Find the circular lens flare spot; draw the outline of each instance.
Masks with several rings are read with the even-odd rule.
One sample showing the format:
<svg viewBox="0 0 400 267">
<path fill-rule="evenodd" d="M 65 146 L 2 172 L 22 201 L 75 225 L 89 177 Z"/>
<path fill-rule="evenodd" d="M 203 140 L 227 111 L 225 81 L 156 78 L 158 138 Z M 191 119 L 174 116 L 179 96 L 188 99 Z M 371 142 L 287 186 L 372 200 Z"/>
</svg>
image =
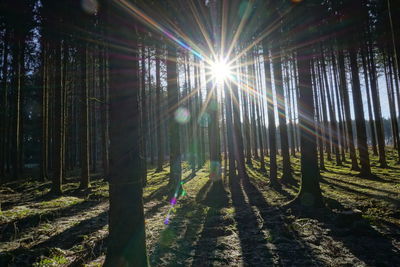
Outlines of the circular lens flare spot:
<svg viewBox="0 0 400 267">
<path fill-rule="evenodd" d="M 180 106 L 175 112 L 174 116 L 176 121 L 180 124 L 185 124 L 189 122 L 190 118 L 190 113 L 187 108 L 181 107 Z"/>
<path fill-rule="evenodd" d="M 83 10 L 87 13 L 91 15 L 95 14 L 98 10 L 98 4 L 97 0 L 82 0 L 81 3 Z"/>
</svg>

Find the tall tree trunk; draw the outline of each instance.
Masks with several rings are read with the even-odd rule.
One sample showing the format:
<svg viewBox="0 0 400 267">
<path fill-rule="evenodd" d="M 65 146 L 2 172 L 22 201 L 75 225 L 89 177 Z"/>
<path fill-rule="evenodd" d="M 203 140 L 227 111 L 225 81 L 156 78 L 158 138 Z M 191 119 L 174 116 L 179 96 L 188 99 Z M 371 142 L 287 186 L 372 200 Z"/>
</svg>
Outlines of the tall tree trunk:
<svg viewBox="0 0 400 267">
<path fill-rule="evenodd" d="M 299 90 L 300 96 L 298 104 L 299 124 L 301 143 L 300 141 L 301 151 L 301 183 L 300 190 L 293 203 L 299 202 L 301 205 L 311 207 L 321 207 L 323 203 L 322 195 L 319 183 L 320 174 L 318 168 L 318 163 L 316 139 L 315 134 L 316 130 L 314 120 L 310 120 L 310 118 L 314 118 L 314 106 L 312 84 L 310 68 L 311 68 L 310 59 L 312 56 L 312 49 L 309 47 L 302 47 L 297 50 L 297 61 L 299 76 Z"/>
<path fill-rule="evenodd" d="M 87 70 L 88 64 L 88 51 L 87 44 L 85 43 L 81 45 L 80 58 L 81 90 L 81 111 L 80 124 L 81 158 L 81 177 L 80 188 L 85 189 L 89 187 L 90 174 L 89 161 L 90 160 L 89 151 L 90 140 L 89 135 L 89 91 Z"/>
<path fill-rule="evenodd" d="M 179 91 L 177 78 L 178 78 L 176 58 L 177 60 L 177 53 L 176 48 L 168 46 L 167 51 L 167 80 L 168 106 L 168 110 L 171 115 L 169 119 L 169 126 L 168 131 L 170 151 L 170 174 L 169 185 L 171 190 L 173 194 L 177 192 L 180 185 L 182 168 L 181 167 L 181 157 L 180 138 L 179 123 L 175 120 L 174 115 L 177 109 L 177 104 L 179 101 Z"/>
<path fill-rule="evenodd" d="M 8 104 L 8 88 L 7 84 L 8 74 L 8 65 L 9 45 L 10 35 L 9 30 L 7 27 L 5 30 L 3 42 L 3 56 L 2 63 L 3 61 L 2 70 L 2 78 L 0 86 L 2 90 L 0 99 L 1 101 L 0 106 L 2 111 L 0 114 L 0 173 L 0 177 L 5 177 L 6 160 L 6 156 L 8 149 L 7 139 L 8 126 L 7 128 L 8 109 L 9 111 Z"/>
<path fill-rule="evenodd" d="M 275 187 L 278 185 L 277 178 L 277 157 L 276 138 L 275 115 L 275 107 L 274 109 L 275 98 L 272 89 L 272 76 L 270 62 L 270 58 L 268 46 L 267 41 L 263 41 L 264 62 L 265 78 L 266 83 L 267 105 L 268 129 L 269 137 L 270 159 L 270 170 L 269 175 L 271 186 Z"/>
<path fill-rule="evenodd" d="M 314 99 L 315 113 L 315 118 L 317 125 L 316 124 L 317 141 L 319 157 L 319 169 L 322 170 L 326 170 L 325 165 L 324 153 L 323 149 L 324 137 L 322 133 L 322 122 L 319 108 L 320 104 L 318 96 L 318 86 L 316 80 L 313 60 L 311 58 L 311 75 L 314 92 L 314 96 L 313 94 Z"/>
<path fill-rule="evenodd" d="M 227 146 L 229 161 L 229 175 L 231 178 L 235 176 L 236 176 L 235 152 L 234 150 L 233 129 L 233 124 L 232 97 L 232 93 L 230 89 L 230 86 L 227 86 L 223 89 L 225 89 L 225 105 L 226 113 L 225 111 L 226 116 Z"/>
<path fill-rule="evenodd" d="M 101 124 L 101 130 L 102 152 L 102 162 L 103 172 L 106 178 L 106 180 L 109 172 L 109 141 L 108 108 L 108 90 L 107 75 L 108 59 L 107 61 L 108 56 L 105 45 L 102 45 L 99 54 L 99 85 L 101 100 L 100 116 Z"/>
<path fill-rule="evenodd" d="M 376 68 L 374 56 L 372 49 L 369 45 L 369 58 L 369 65 L 370 69 L 369 69 L 371 84 L 371 94 L 373 106 L 377 136 L 378 146 L 379 158 L 379 162 L 381 167 L 387 167 L 386 157 L 385 144 L 385 138 L 382 120 L 381 105 L 380 100 L 380 96 L 377 78 Z"/>
<path fill-rule="evenodd" d="M 156 71 L 156 106 L 156 120 L 157 138 L 157 142 L 158 146 L 157 149 L 158 153 L 157 158 L 157 167 L 156 171 L 160 173 L 163 169 L 164 157 L 164 148 L 163 135 L 161 132 L 162 127 L 161 108 L 161 83 L 160 62 L 160 50 L 159 45 L 156 45 L 156 67 L 155 65 Z"/>
<path fill-rule="evenodd" d="M 358 164 L 355 150 L 353 133 L 352 122 L 350 112 L 350 107 L 349 96 L 348 92 L 347 85 L 345 70 L 345 65 L 343 51 L 339 49 L 338 58 L 338 65 L 339 69 L 340 85 L 341 93 L 343 97 L 344 106 L 344 110 L 347 127 L 348 142 L 350 153 L 351 165 L 352 165 L 351 169 L 354 170 L 360 170 Z"/>
<path fill-rule="evenodd" d="M 107 8 L 108 41 L 113 43 L 116 39 L 121 43 L 123 48 L 116 46 L 110 46 L 110 58 L 109 62 L 110 72 L 110 88 L 109 92 L 110 108 L 110 181 L 109 190 L 110 194 L 109 227 L 108 248 L 104 266 L 137 266 L 144 267 L 149 265 L 146 253 L 144 213 L 142 195 L 142 172 L 140 140 L 140 113 L 138 104 L 139 100 L 139 65 L 137 60 L 138 56 L 135 49 L 124 49 L 125 45 L 131 48 L 137 48 L 136 31 L 132 31 L 132 24 L 125 23 L 131 16 L 123 15 L 124 11 L 112 3 L 108 3 Z"/>
<path fill-rule="evenodd" d="M 142 36 L 141 53 L 141 70 L 140 75 L 141 93 L 140 98 L 141 96 L 141 140 L 142 144 L 141 144 L 143 152 L 142 155 L 143 155 L 142 162 L 142 168 L 143 186 L 147 185 L 146 184 L 147 174 L 147 133 L 148 121 L 147 106 L 145 78 L 146 73 L 145 60 L 145 50 L 144 39 Z"/>
<path fill-rule="evenodd" d="M 323 79 L 325 83 L 325 91 L 327 98 L 328 108 L 330 120 L 330 125 L 331 135 L 333 146 L 333 147 L 335 154 L 336 164 L 337 166 L 341 166 L 341 160 L 339 150 L 339 146 L 337 136 L 338 127 L 337 126 L 336 117 L 333 106 L 333 101 L 331 95 L 332 90 L 329 86 L 327 72 L 323 48 L 321 46 L 321 66 L 323 75 Z"/>
<path fill-rule="evenodd" d="M 272 53 L 274 57 L 272 61 L 274 77 L 275 88 L 277 96 L 277 101 L 279 123 L 281 150 L 283 161 L 283 175 L 280 181 L 284 183 L 290 182 L 293 180 L 291 167 L 289 150 L 287 129 L 286 112 L 286 103 L 283 85 L 283 81 L 281 59 L 281 51 L 279 42 L 274 42 Z M 280 38 L 280 36 L 276 36 L 276 38 Z"/>
<path fill-rule="evenodd" d="M 360 157 L 361 173 L 359 174 L 367 176 L 371 174 L 371 170 L 368 149 L 366 132 L 365 125 L 364 111 L 363 106 L 361 91 L 359 77 L 359 72 L 357 60 L 357 53 L 354 48 L 350 48 L 349 50 L 350 64 L 352 76 L 353 101 L 355 116 L 357 131 L 357 145 Z"/>
<path fill-rule="evenodd" d="M 373 114 L 371 102 L 370 89 L 370 85 L 368 77 L 367 65 L 365 57 L 364 49 L 362 49 L 361 52 L 362 64 L 363 70 L 363 74 L 365 83 L 367 98 L 368 115 L 369 119 L 369 123 L 371 134 L 371 140 L 373 153 L 374 155 L 378 155 L 376 140 L 375 128 Z"/>
<path fill-rule="evenodd" d="M 209 143 L 210 165 L 210 179 L 213 181 L 220 181 L 221 177 L 221 162 L 220 139 L 219 121 L 218 110 L 218 99 L 216 87 L 216 84 L 212 86 L 210 81 L 207 85 L 208 89 L 208 94 L 210 98 L 210 101 L 207 108 L 209 112 L 210 116 L 209 131 Z"/>
<path fill-rule="evenodd" d="M 63 94 L 61 66 L 62 62 L 61 57 L 61 36 L 57 34 L 56 41 L 54 46 L 55 54 L 55 63 L 54 92 L 54 140 L 53 147 L 54 145 L 53 166 L 53 174 L 52 193 L 57 195 L 62 193 L 61 186 L 63 179 L 63 166 L 62 161 L 63 157 L 62 152 L 63 154 L 62 142 L 63 136 L 62 113 L 62 96 Z"/>
</svg>

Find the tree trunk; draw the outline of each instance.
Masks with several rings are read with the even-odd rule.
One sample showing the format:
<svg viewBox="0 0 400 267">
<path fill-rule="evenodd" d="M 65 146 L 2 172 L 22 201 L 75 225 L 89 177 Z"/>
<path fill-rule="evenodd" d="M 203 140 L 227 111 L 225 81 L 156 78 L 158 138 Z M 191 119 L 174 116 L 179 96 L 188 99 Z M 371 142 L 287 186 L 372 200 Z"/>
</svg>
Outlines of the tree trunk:
<svg viewBox="0 0 400 267">
<path fill-rule="evenodd" d="M 275 111 L 274 107 L 275 99 L 272 89 L 272 75 L 271 71 L 269 50 L 266 41 L 264 41 L 263 44 L 264 59 L 265 79 L 266 83 L 267 105 L 268 129 L 269 137 L 270 159 L 270 170 L 269 174 L 270 178 L 271 186 L 275 187 L 278 184 L 277 179 L 277 158 L 276 139 L 275 116 Z"/>
<path fill-rule="evenodd" d="M 278 109 L 279 127 L 282 158 L 283 158 L 283 175 L 280 181 L 284 183 L 290 182 L 293 180 L 291 167 L 289 150 L 287 129 L 286 112 L 286 103 L 283 85 L 283 81 L 281 59 L 281 53 L 280 46 L 279 42 L 274 42 L 274 48 L 272 52 L 274 56 L 272 61 L 275 87 L 278 103 L 277 105 Z M 280 38 L 278 35 L 276 38 Z"/>
<path fill-rule="evenodd" d="M 174 116 L 176 111 L 178 107 L 177 104 L 179 101 L 179 91 L 177 77 L 177 65 L 176 61 L 177 57 L 177 53 L 176 49 L 172 47 L 167 47 L 167 77 L 168 105 L 168 109 L 171 115 L 169 119 L 169 126 L 168 131 L 170 151 L 170 174 L 169 185 L 173 195 L 178 192 L 180 185 L 182 168 L 181 167 L 181 159 L 180 136 L 179 125 Z"/>
<path fill-rule="evenodd" d="M 110 59 L 109 63 L 110 71 L 109 91 L 110 107 L 110 181 L 109 190 L 110 194 L 109 227 L 108 247 L 104 266 L 138 266 L 142 267 L 149 266 L 146 251 L 144 216 L 142 194 L 142 176 L 141 151 L 139 139 L 140 135 L 140 113 L 138 104 L 139 98 L 139 69 L 136 50 L 127 49 L 110 46 Z M 107 7 L 108 40 L 113 43 L 115 39 L 131 48 L 137 48 L 136 33 L 132 31 L 132 23 L 126 24 L 125 20 L 132 19 L 128 16 L 121 16 L 123 11 L 111 2 Z"/>
<path fill-rule="evenodd" d="M 163 135 L 161 131 L 162 126 L 161 109 L 161 84 L 160 63 L 160 49 L 158 45 L 156 45 L 156 67 L 155 65 L 156 71 L 156 106 L 156 118 L 157 138 L 157 142 L 158 146 L 157 149 L 158 153 L 157 158 L 157 167 L 156 171 L 160 173 L 163 169 L 164 157 L 164 148 Z"/>
<path fill-rule="evenodd" d="M 81 159 L 81 176 L 80 189 L 88 189 L 90 181 L 89 154 L 89 145 L 90 140 L 89 135 L 89 94 L 87 68 L 88 61 L 88 57 L 87 44 L 82 44 L 80 55 L 80 62 L 81 84 L 81 112 L 80 123 Z"/>
<path fill-rule="evenodd" d="M 378 146 L 379 158 L 379 162 L 381 167 L 387 167 L 386 157 L 385 144 L 385 138 L 382 120 L 381 105 L 380 100 L 380 96 L 378 84 L 377 77 L 375 62 L 373 52 L 371 47 L 369 47 L 369 65 L 370 69 L 369 69 L 371 84 L 371 94 L 373 106 L 377 136 Z"/>
<path fill-rule="evenodd" d="M 359 153 L 360 159 L 361 171 L 360 175 L 367 176 L 371 174 L 371 170 L 368 149 L 366 132 L 365 125 L 364 111 L 363 106 L 361 91 L 359 77 L 359 71 L 357 61 L 357 54 L 354 48 L 350 48 L 349 50 L 351 73 L 352 71 L 352 81 L 353 101 L 355 116 L 357 131 L 357 145 Z"/>
<path fill-rule="evenodd" d="M 7 158 L 6 154 L 8 150 L 7 134 L 8 130 L 7 124 L 8 112 L 9 108 L 8 107 L 8 88 L 7 84 L 8 74 L 8 63 L 9 47 L 10 33 L 7 27 L 4 34 L 3 47 L 4 45 L 3 54 L 3 58 L 1 87 L 3 91 L 1 94 L 1 104 L 0 102 L 2 112 L 0 114 L 0 173 L 0 177 L 5 177 L 6 158 Z"/>
<path fill-rule="evenodd" d="M 344 106 L 344 110 L 347 127 L 348 142 L 350 153 L 350 157 L 352 166 L 351 169 L 354 170 L 360 170 L 358 166 L 355 149 L 354 142 L 352 123 L 350 112 L 349 94 L 348 93 L 346 77 L 345 71 L 345 67 L 343 51 L 339 50 L 338 58 L 338 62 L 340 81 L 340 87 L 343 98 Z"/>
<path fill-rule="evenodd" d="M 302 47 L 297 50 L 297 57 L 299 77 L 299 90 L 300 96 L 298 106 L 300 136 L 301 156 L 301 183 L 300 190 L 293 203 L 299 202 L 302 206 L 311 207 L 319 207 L 323 206 L 323 201 L 319 183 L 320 175 L 318 168 L 318 162 L 316 140 L 315 134 L 316 130 L 314 120 L 310 120 L 310 118 L 314 118 L 314 106 L 312 84 L 310 68 L 310 59 L 312 56 L 312 51 L 310 47 Z"/>
</svg>

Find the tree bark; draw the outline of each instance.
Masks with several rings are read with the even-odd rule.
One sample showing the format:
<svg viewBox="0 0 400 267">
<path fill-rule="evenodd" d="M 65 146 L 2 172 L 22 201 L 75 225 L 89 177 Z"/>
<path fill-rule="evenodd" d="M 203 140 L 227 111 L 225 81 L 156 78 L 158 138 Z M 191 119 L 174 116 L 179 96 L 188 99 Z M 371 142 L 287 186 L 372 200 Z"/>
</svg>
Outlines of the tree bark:
<svg viewBox="0 0 400 267">
<path fill-rule="evenodd" d="M 123 46 L 110 46 L 110 58 L 109 65 L 110 69 L 109 80 L 110 88 L 109 93 L 110 107 L 110 180 L 109 190 L 110 194 L 109 227 L 108 247 L 104 266 L 149 266 L 146 251 L 144 216 L 142 194 L 142 167 L 140 155 L 141 151 L 139 139 L 140 131 L 139 91 L 139 67 L 136 49 L 123 49 L 126 47 L 137 48 L 136 29 L 132 28 L 132 23 L 128 24 L 124 22 L 132 17 L 125 15 L 124 11 L 112 3 L 108 3 L 107 10 L 108 41 L 114 43 L 115 39 Z"/>
</svg>

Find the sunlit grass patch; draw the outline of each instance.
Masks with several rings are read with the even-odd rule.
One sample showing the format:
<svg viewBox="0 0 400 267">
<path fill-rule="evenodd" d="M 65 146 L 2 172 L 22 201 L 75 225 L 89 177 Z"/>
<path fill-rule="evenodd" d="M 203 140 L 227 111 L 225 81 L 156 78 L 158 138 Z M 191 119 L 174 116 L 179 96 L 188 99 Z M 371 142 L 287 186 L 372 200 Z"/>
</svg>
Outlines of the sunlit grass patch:
<svg viewBox="0 0 400 267">
<path fill-rule="evenodd" d="M 25 206 L 18 206 L 11 209 L 3 211 L 0 211 L 0 223 L 5 223 L 19 219 L 23 218 L 36 213 L 38 210 L 30 208 L 31 207 Z"/>
<path fill-rule="evenodd" d="M 65 207 L 73 205 L 80 203 L 84 201 L 84 199 L 76 197 L 68 196 L 63 196 L 58 198 L 47 201 L 39 202 L 37 206 L 40 208 L 47 209 L 52 208 L 58 208 Z"/>
</svg>

